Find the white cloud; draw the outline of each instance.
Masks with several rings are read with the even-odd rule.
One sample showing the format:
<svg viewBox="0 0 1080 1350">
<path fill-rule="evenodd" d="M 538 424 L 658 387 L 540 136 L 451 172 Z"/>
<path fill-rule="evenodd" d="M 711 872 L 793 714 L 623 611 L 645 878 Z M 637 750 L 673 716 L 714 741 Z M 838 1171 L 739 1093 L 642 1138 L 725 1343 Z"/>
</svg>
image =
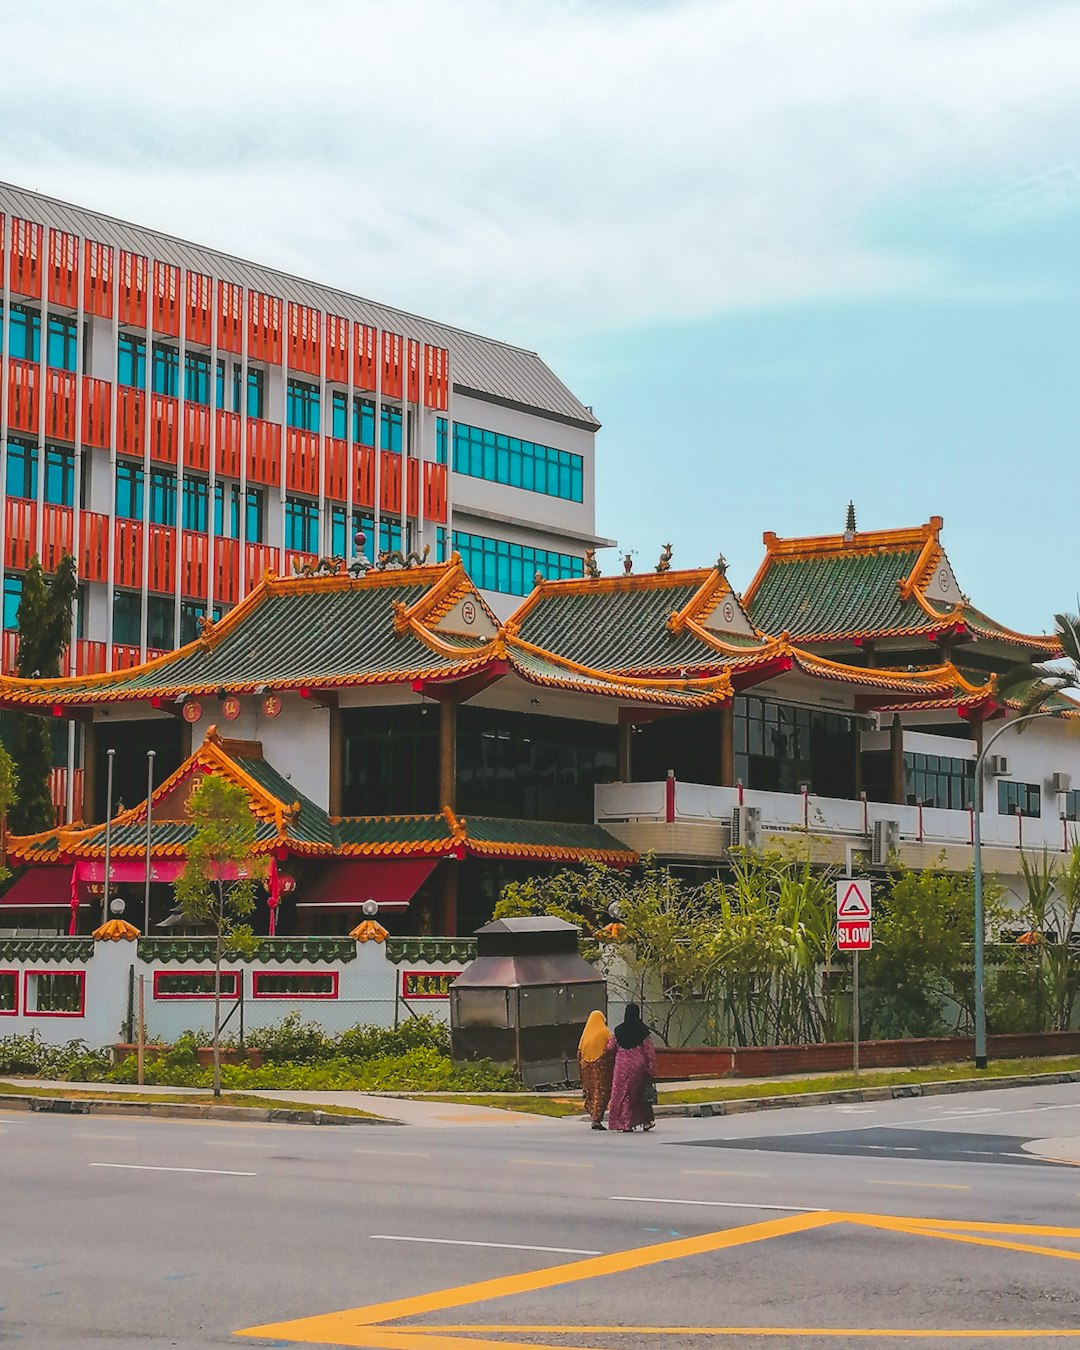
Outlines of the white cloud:
<svg viewBox="0 0 1080 1350">
<path fill-rule="evenodd" d="M 1045 0 L 685 0 L 657 5 L 489 0 L 339 0 L 160 3 L 0 3 L 8 59 L 0 99 L 0 176 L 411 308 L 533 343 L 556 331 L 704 317 L 721 310 L 829 296 L 860 296 L 948 284 L 938 258 L 881 246 L 869 233 L 893 204 L 938 191 L 955 193 L 953 211 L 976 222 L 1073 207 L 1080 199 L 1075 149 L 1080 112 L 1080 6 Z"/>
</svg>

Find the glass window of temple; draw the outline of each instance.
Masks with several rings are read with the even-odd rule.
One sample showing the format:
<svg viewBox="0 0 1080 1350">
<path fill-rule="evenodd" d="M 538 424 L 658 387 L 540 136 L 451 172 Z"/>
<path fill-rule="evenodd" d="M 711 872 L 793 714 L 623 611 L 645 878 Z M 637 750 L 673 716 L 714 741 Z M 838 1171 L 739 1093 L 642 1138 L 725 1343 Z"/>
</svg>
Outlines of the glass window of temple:
<svg viewBox="0 0 1080 1350">
<path fill-rule="evenodd" d="M 785 704 L 761 696 L 736 696 L 733 709 L 734 721 L 735 776 L 749 789 L 796 793 L 806 784 L 814 794 L 848 800 L 855 796 L 857 733 L 855 719 L 847 715 L 805 706 Z"/>
<path fill-rule="evenodd" d="M 928 807 L 959 810 L 968 809 L 974 804 L 974 762 L 969 759 L 905 752 L 904 759 L 906 801 L 910 805 L 921 804 Z"/>
<path fill-rule="evenodd" d="M 442 809 L 438 802 L 439 754 L 439 707 L 432 705 L 342 710 L 343 738 L 343 810 L 346 815 L 432 813 Z"/>
</svg>

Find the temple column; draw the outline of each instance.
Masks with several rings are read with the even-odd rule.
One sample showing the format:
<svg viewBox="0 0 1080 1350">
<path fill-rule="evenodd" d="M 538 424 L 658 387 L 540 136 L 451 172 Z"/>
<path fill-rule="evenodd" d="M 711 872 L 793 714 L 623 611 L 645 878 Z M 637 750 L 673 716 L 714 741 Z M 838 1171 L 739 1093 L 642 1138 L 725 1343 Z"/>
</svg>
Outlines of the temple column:
<svg viewBox="0 0 1080 1350">
<path fill-rule="evenodd" d="M 735 784 L 734 718 L 733 702 L 730 701 L 720 707 L 720 785 L 732 788 Z"/>
<path fill-rule="evenodd" d="M 894 713 L 890 729 L 891 799 L 894 804 L 905 804 L 906 792 L 903 741 L 904 743 L 903 727 L 899 714 Z"/>
<path fill-rule="evenodd" d="M 438 811 L 448 807 L 454 811 L 456 807 L 456 738 L 457 704 L 450 700 L 440 702 L 439 741 L 439 799 L 437 805 Z"/>
</svg>

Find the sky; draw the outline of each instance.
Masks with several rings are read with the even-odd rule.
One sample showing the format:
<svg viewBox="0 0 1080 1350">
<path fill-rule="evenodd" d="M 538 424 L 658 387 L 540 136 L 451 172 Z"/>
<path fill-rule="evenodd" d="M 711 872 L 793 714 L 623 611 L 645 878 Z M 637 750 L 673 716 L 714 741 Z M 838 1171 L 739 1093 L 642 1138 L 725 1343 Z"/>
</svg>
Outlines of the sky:
<svg viewBox="0 0 1080 1350">
<path fill-rule="evenodd" d="M 1080 5 L 1074 0 L 285 0 L 0 1 L 7 59 L 0 87 L 0 178 L 535 350 L 604 424 L 597 441 L 597 528 L 648 569 L 670 541 L 674 566 L 699 566 L 725 554 L 736 589 L 747 585 L 761 559 L 764 529 L 784 536 L 839 532 L 849 498 L 863 530 L 905 526 L 943 515 L 945 544 L 963 590 L 999 620 L 1025 631 L 1048 631 L 1055 612 L 1077 609 L 1080 583 L 1077 446 L 1080 429 Z M 599 557 L 604 571 L 619 570 L 612 551 Z"/>
</svg>

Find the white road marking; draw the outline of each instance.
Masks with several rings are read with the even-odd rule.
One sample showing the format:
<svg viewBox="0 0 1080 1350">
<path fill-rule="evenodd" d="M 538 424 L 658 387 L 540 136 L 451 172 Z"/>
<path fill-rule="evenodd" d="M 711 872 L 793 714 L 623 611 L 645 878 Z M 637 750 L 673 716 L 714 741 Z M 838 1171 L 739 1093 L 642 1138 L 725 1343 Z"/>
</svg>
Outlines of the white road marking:
<svg viewBox="0 0 1080 1350">
<path fill-rule="evenodd" d="M 190 1173 L 247 1177 L 255 1177 L 258 1173 L 251 1172 L 189 1167 L 142 1165 L 125 1163 L 105 1162 L 91 1162 L 89 1166 L 129 1170 L 136 1170 L 162 1172 Z"/>
<path fill-rule="evenodd" d="M 549 1253 L 583 1255 L 602 1255 L 601 1251 L 589 1249 L 572 1249 L 557 1247 L 477 1241 L 459 1240 L 431 1237 L 374 1234 L 369 1236 L 373 1240 L 426 1243 L 442 1245 L 458 1245 L 472 1247 L 542 1252 Z"/>
<path fill-rule="evenodd" d="M 822 1213 L 827 1211 L 820 1207 L 800 1207 L 788 1205 L 774 1205 L 754 1203 L 675 1198 L 652 1197 L 614 1196 L 607 1198 L 611 1201 L 620 1201 L 638 1203 L 660 1203 L 667 1204 L 718 1207 L 798 1213 Z"/>
</svg>

